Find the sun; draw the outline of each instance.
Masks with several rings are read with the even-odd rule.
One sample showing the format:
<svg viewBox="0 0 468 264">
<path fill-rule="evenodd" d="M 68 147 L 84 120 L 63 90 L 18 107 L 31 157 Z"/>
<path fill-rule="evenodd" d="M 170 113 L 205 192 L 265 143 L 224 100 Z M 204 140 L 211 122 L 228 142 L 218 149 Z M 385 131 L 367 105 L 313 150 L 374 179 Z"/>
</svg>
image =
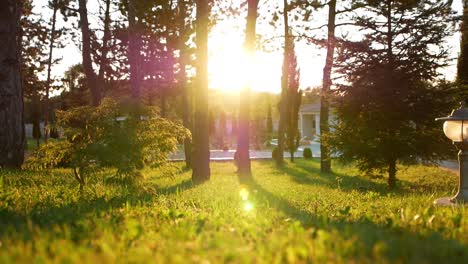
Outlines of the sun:
<svg viewBox="0 0 468 264">
<path fill-rule="evenodd" d="M 234 38 L 218 36 L 210 44 L 209 72 L 210 84 L 210 88 L 217 89 L 230 92 L 234 92 L 238 91 L 247 85 L 253 90 L 258 91 L 266 91 L 277 92 L 275 88 L 279 87 L 281 79 L 281 57 L 278 58 L 277 54 L 256 51 L 254 56 L 248 56 L 244 49 L 241 41 L 238 36 Z"/>
</svg>

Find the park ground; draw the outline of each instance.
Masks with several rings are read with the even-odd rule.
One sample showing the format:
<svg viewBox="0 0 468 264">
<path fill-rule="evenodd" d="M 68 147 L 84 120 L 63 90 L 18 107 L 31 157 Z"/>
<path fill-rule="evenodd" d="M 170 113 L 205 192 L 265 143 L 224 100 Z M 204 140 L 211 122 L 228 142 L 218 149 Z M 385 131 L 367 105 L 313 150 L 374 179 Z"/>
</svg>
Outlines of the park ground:
<svg viewBox="0 0 468 264">
<path fill-rule="evenodd" d="M 80 263 L 146 262 L 153 263 L 310 263 L 468 263 L 468 213 L 465 208 L 436 208 L 431 204 L 435 198 L 452 194 L 456 188 L 457 176 L 453 171 L 423 165 L 401 166 L 398 176 L 400 180 L 396 190 L 388 190 L 384 177 L 360 175 L 354 168 L 334 164 L 335 172 L 331 174 L 319 174 L 319 160 L 300 160 L 293 164 L 288 162 L 284 168 L 278 168 L 270 161 L 253 161 L 253 181 L 246 185 L 249 195 L 238 182 L 232 162 L 212 163 L 212 176 L 209 182 L 199 185 L 192 185 L 189 171 L 182 169 L 183 163 L 172 163 L 167 168 L 143 171 L 145 178 L 134 184 L 125 184 L 109 177 L 112 172 L 106 171 L 92 177 L 84 192 L 80 193 L 70 170 L 58 169 L 47 172 L 0 172 L 0 263 L 41 263 L 45 262 Z"/>
</svg>

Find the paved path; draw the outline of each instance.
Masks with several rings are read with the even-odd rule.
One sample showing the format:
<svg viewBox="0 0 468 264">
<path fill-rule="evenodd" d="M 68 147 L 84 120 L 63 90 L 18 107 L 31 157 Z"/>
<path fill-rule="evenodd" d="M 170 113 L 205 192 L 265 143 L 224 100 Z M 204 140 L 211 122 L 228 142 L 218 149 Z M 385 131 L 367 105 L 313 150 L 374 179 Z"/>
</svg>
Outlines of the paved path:
<svg viewBox="0 0 468 264">
<path fill-rule="evenodd" d="M 442 161 L 439 163 L 439 167 L 453 171 L 458 172 L 459 170 L 459 168 L 458 161 Z"/>
<path fill-rule="evenodd" d="M 224 151 L 222 150 L 210 150 L 210 160 L 215 161 L 226 161 L 233 160 L 234 156 L 235 150 Z M 313 144 L 309 146 L 300 146 L 293 156 L 303 158 L 303 148 L 307 147 L 311 148 L 313 157 L 320 157 L 320 144 Z M 265 151 L 259 150 L 260 151 L 254 150 L 250 150 L 250 157 L 252 160 L 265 159 L 272 159 L 272 154 L 270 150 Z M 179 152 L 170 156 L 169 159 L 173 161 L 180 161 L 185 160 L 185 156 L 183 152 Z M 284 157 L 289 159 L 290 155 L 289 152 L 284 152 Z"/>
</svg>

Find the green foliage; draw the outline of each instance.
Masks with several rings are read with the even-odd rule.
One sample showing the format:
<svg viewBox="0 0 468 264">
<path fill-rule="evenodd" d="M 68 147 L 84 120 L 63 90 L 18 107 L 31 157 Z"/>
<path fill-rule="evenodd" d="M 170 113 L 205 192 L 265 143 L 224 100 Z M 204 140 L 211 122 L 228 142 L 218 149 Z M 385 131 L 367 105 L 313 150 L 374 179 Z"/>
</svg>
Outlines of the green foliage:
<svg viewBox="0 0 468 264">
<path fill-rule="evenodd" d="M 213 174 L 210 181 L 201 185 L 191 185 L 189 171 L 183 171 L 183 163 L 175 164 L 176 168 L 163 168 L 142 171 L 148 176 L 140 186 L 124 186 L 107 182 L 113 171 L 105 171 L 92 178 L 84 194 L 77 193 L 70 170 L 58 169 L 40 173 L 23 171 L 19 172 L 0 171 L 0 214 L 0 263 L 130 263 L 185 263 L 189 262 L 232 263 L 465 263 L 468 258 L 468 211 L 463 208 L 433 208 L 432 199 L 447 195 L 455 187 L 457 178 L 455 173 L 434 167 L 420 166 L 403 167 L 402 184 L 394 191 L 388 191 L 383 179 L 371 179 L 359 176 L 354 168 L 333 164 L 334 174 L 320 174 L 318 160 L 300 160 L 293 164 L 286 162 L 282 169 L 269 162 L 252 162 L 252 168 L 255 173 L 255 182 L 249 186 L 252 211 L 246 211 L 239 195 L 240 186 L 231 163 L 212 163 Z M 175 174 L 173 178 L 163 177 L 168 174 Z"/>
<path fill-rule="evenodd" d="M 461 85 L 468 85 L 468 12 L 466 12 L 468 5 L 467 1 L 463 1 L 463 9 L 464 11 L 462 17 L 462 21 L 460 31 L 461 31 L 460 52 L 458 60 L 457 71 L 457 79 Z M 464 87 L 464 88 L 466 92 L 466 87 Z"/>
<path fill-rule="evenodd" d="M 169 153 L 176 150 L 179 141 L 190 136 L 188 131 L 180 125 L 161 118 L 154 118 L 155 114 L 148 109 L 138 109 L 135 113 L 125 114 L 122 110 L 123 106 L 110 99 L 105 99 L 99 107 L 85 106 L 57 112 L 57 125 L 62 128 L 65 140 L 47 143 L 35 151 L 27 163 L 27 167 L 40 169 L 57 167 L 66 165 L 74 168 L 75 176 L 81 185 L 85 185 L 85 175 L 94 170 L 110 167 L 116 169 L 116 174 L 123 177 L 130 176 L 145 166 L 158 167 L 164 163 Z"/>
<path fill-rule="evenodd" d="M 312 154 L 312 150 L 310 148 L 306 147 L 305 149 L 304 147 L 303 153 L 303 157 L 306 159 L 312 159 L 313 155 Z"/>
<path fill-rule="evenodd" d="M 324 138 L 341 158 L 344 162 L 357 162 L 357 166 L 363 171 L 368 172 L 375 170 L 388 173 L 390 188 L 396 185 L 396 163 L 401 162 L 413 162 L 418 159 L 433 161 L 443 158 L 450 146 L 442 133 L 441 125 L 434 121 L 435 117 L 445 115 L 452 107 L 453 95 L 445 82 L 437 82 L 437 71 L 448 62 L 448 51 L 444 41 L 452 33 L 451 23 L 454 18 L 449 1 L 438 1 L 430 0 L 405 2 L 393 1 L 366 1 L 369 5 L 364 12 L 356 13 L 354 20 L 359 27 L 368 32 L 360 42 L 344 42 L 340 47 L 337 62 L 338 71 L 346 77 L 346 83 L 338 84 L 336 104 L 338 124 L 331 138 Z M 385 17 L 385 24 L 379 21 Z"/>
<path fill-rule="evenodd" d="M 284 103 L 282 107 L 285 107 L 285 112 L 286 119 L 284 119 L 286 131 L 286 147 L 289 151 L 291 156 L 291 161 L 294 161 L 294 153 L 298 147 L 297 141 L 298 133 L 298 126 L 299 112 L 303 94 L 301 89 L 299 88 L 300 72 L 297 62 L 297 57 L 295 53 L 294 38 L 290 38 L 285 41 L 287 41 L 288 50 L 285 51 L 287 55 L 285 57 L 286 61 L 283 62 L 283 67 L 286 67 L 286 71 L 288 75 L 287 80 L 288 80 L 286 89 L 282 94 L 282 99 Z"/>
</svg>

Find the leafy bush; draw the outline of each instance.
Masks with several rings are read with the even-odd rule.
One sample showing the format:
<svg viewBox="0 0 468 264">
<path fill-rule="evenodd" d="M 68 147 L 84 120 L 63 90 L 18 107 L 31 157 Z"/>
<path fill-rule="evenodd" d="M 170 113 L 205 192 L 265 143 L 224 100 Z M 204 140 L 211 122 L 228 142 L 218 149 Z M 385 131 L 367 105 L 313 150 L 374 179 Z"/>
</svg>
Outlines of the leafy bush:
<svg viewBox="0 0 468 264">
<path fill-rule="evenodd" d="M 122 177 L 139 175 L 138 171 L 145 166 L 157 167 L 163 164 L 167 159 L 168 154 L 176 150 L 178 142 L 190 136 L 190 132 L 181 125 L 162 118 L 157 118 L 154 112 L 149 109 L 141 109 L 131 112 L 123 113 L 123 106 L 110 99 L 104 99 L 101 105 L 97 107 L 85 106 L 57 112 L 57 125 L 62 128 L 65 140 L 50 142 L 37 149 L 26 163 L 26 167 L 34 169 L 41 169 L 67 166 L 73 168 L 74 174 L 82 189 L 86 182 L 87 175 L 94 171 L 108 167 L 117 169 L 116 175 Z"/>
<path fill-rule="evenodd" d="M 310 148 L 306 147 L 305 149 L 304 147 L 303 156 L 306 159 L 311 159 L 313 157 L 312 152 Z"/>
</svg>

